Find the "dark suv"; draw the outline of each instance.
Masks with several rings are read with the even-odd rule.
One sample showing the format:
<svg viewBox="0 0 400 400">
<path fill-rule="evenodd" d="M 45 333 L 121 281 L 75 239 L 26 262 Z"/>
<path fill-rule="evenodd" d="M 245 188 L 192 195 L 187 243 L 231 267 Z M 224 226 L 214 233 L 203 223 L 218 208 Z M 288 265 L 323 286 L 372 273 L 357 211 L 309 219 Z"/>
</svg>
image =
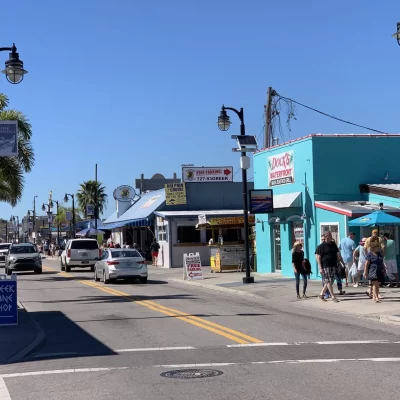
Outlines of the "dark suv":
<svg viewBox="0 0 400 400">
<path fill-rule="evenodd" d="M 26 271 L 32 270 L 36 273 L 41 274 L 42 272 L 42 259 L 36 248 L 33 244 L 29 243 L 16 243 L 11 245 L 5 259 L 5 271 L 7 275 L 11 275 L 13 271 Z"/>
</svg>

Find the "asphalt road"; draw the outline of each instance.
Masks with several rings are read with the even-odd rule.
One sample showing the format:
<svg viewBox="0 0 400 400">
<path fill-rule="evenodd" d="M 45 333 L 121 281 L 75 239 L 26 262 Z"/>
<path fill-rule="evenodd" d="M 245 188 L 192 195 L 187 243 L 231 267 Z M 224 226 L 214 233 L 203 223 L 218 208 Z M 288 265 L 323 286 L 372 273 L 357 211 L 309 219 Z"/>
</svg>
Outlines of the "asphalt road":
<svg viewBox="0 0 400 400">
<path fill-rule="evenodd" d="M 165 281 L 165 274 L 152 273 L 147 284 L 131 283 L 120 283 L 109 285 L 94 281 L 91 272 L 74 270 L 70 273 L 60 273 L 58 261 L 46 260 L 44 275 L 19 274 L 19 298 L 46 333 L 47 339 L 43 346 L 22 363 L 0 366 L 0 399 L 83 399 L 203 399 L 209 397 L 223 399 L 318 399 L 328 396 L 335 398 L 350 396 L 354 399 L 366 399 L 379 387 L 379 399 L 391 399 L 399 389 L 400 353 L 400 328 L 331 314 L 304 315 L 299 308 L 283 312 L 246 299 Z M 163 372 L 189 370 L 177 373 L 178 377 L 163 376 Z"/>
</svg>

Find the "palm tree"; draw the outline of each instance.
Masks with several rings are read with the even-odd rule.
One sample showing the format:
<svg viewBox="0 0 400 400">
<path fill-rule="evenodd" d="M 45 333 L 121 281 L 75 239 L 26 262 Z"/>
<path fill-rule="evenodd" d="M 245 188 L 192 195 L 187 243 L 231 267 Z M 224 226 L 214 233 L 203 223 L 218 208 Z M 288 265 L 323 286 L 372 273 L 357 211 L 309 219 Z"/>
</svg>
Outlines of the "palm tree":
<svg viewBox="0 0 400 400">
<path fill-rule="evenodd" d="M 8 203 L 14 207 L 21 198 L 24 187 L 24 173 L 30 172 L 34 164 L 34 152 L 31 144 L 32 128 L 27 117 L 22 112 L 12 109 L 7 109 L 9 102 L 8 97 L 0 92 L 0 120 L 18 120 L 18 157 L 0 157 L 0 200 Z"/>
<path fill-rule="evenodd" d="M 107 203 L 108 197 L 105 192 L 105 188 L 100 181 L 98 182 L 91 180 L 84 182 L 80 184 L 80 188 L 76 194 L 78 206 L 80 210 L 84 215 L 85 219 L 87 218 L 87 205 L 96 205 L 96 198 L 97 202 L 98 215 L 102 214 L 104 210 Z"/>
<path fill-rule="evenodd" d="M 67 219 L 66 212 L 69 211 L 72 213 L 72 207 L 67 207 L 60 205 L 58 208 L 58 213 L 54 218 L 54 224 L 55 226 L 60 225 L 60 226 L 64 225 L 68 225 L 69 221 Z M 81 218 L 77 210 L 75 210 L 75 220 L 80 222 Z"/>
</svg>

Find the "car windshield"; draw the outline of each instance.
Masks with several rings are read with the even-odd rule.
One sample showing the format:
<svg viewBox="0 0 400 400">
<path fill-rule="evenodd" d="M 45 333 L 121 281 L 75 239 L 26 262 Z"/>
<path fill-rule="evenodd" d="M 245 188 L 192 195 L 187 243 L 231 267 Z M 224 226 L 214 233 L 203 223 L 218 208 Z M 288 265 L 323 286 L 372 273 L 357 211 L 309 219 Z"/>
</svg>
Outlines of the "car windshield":
<svg viewBox="0 0 400 400">
<path fill-rule="evenodd" d="M 115 250 L 111 251 L 112 257 L 113 258 L 121 258 L 138 257 L 142 258 L 142 257 L 138 251 L 133 249 L 131 250 Z"/>
<path fill-rule="evenodd" d="M 36 251 L 34 247 L 30 245 L 28 246 L 12 246 L 10 250 L 10 254 L 21 254 L 32 253 L 36 253 Z"/>
<path fill-rule="evenodd" d="M 96 241 L 94 240 L 79 240 L 75 241 L 72 241 L 71 245 L 71 249 L 86 250 L 93 250 L 98 249 L 98 245 Z"/>
<path fill-rule="evenodd" d="M 9 249 L 10 247 L 10 245 L 8 244 L 0 244 L 0 250 Z"/>
</svg>

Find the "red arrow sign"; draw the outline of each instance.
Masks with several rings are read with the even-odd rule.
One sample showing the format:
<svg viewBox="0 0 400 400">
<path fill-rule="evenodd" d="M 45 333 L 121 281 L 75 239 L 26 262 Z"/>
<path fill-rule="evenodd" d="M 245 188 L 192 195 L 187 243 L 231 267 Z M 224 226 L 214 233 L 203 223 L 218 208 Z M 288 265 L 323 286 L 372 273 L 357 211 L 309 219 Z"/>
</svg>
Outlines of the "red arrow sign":
<svg viewBox="0 0 400 400">
<path fill-rule="evenodd" d="M 231 174 L 231 170 L 230 169 L 226 169 L 223 171 L 225 176 L 226 175 L 227 175 Z"/>
</svg>

